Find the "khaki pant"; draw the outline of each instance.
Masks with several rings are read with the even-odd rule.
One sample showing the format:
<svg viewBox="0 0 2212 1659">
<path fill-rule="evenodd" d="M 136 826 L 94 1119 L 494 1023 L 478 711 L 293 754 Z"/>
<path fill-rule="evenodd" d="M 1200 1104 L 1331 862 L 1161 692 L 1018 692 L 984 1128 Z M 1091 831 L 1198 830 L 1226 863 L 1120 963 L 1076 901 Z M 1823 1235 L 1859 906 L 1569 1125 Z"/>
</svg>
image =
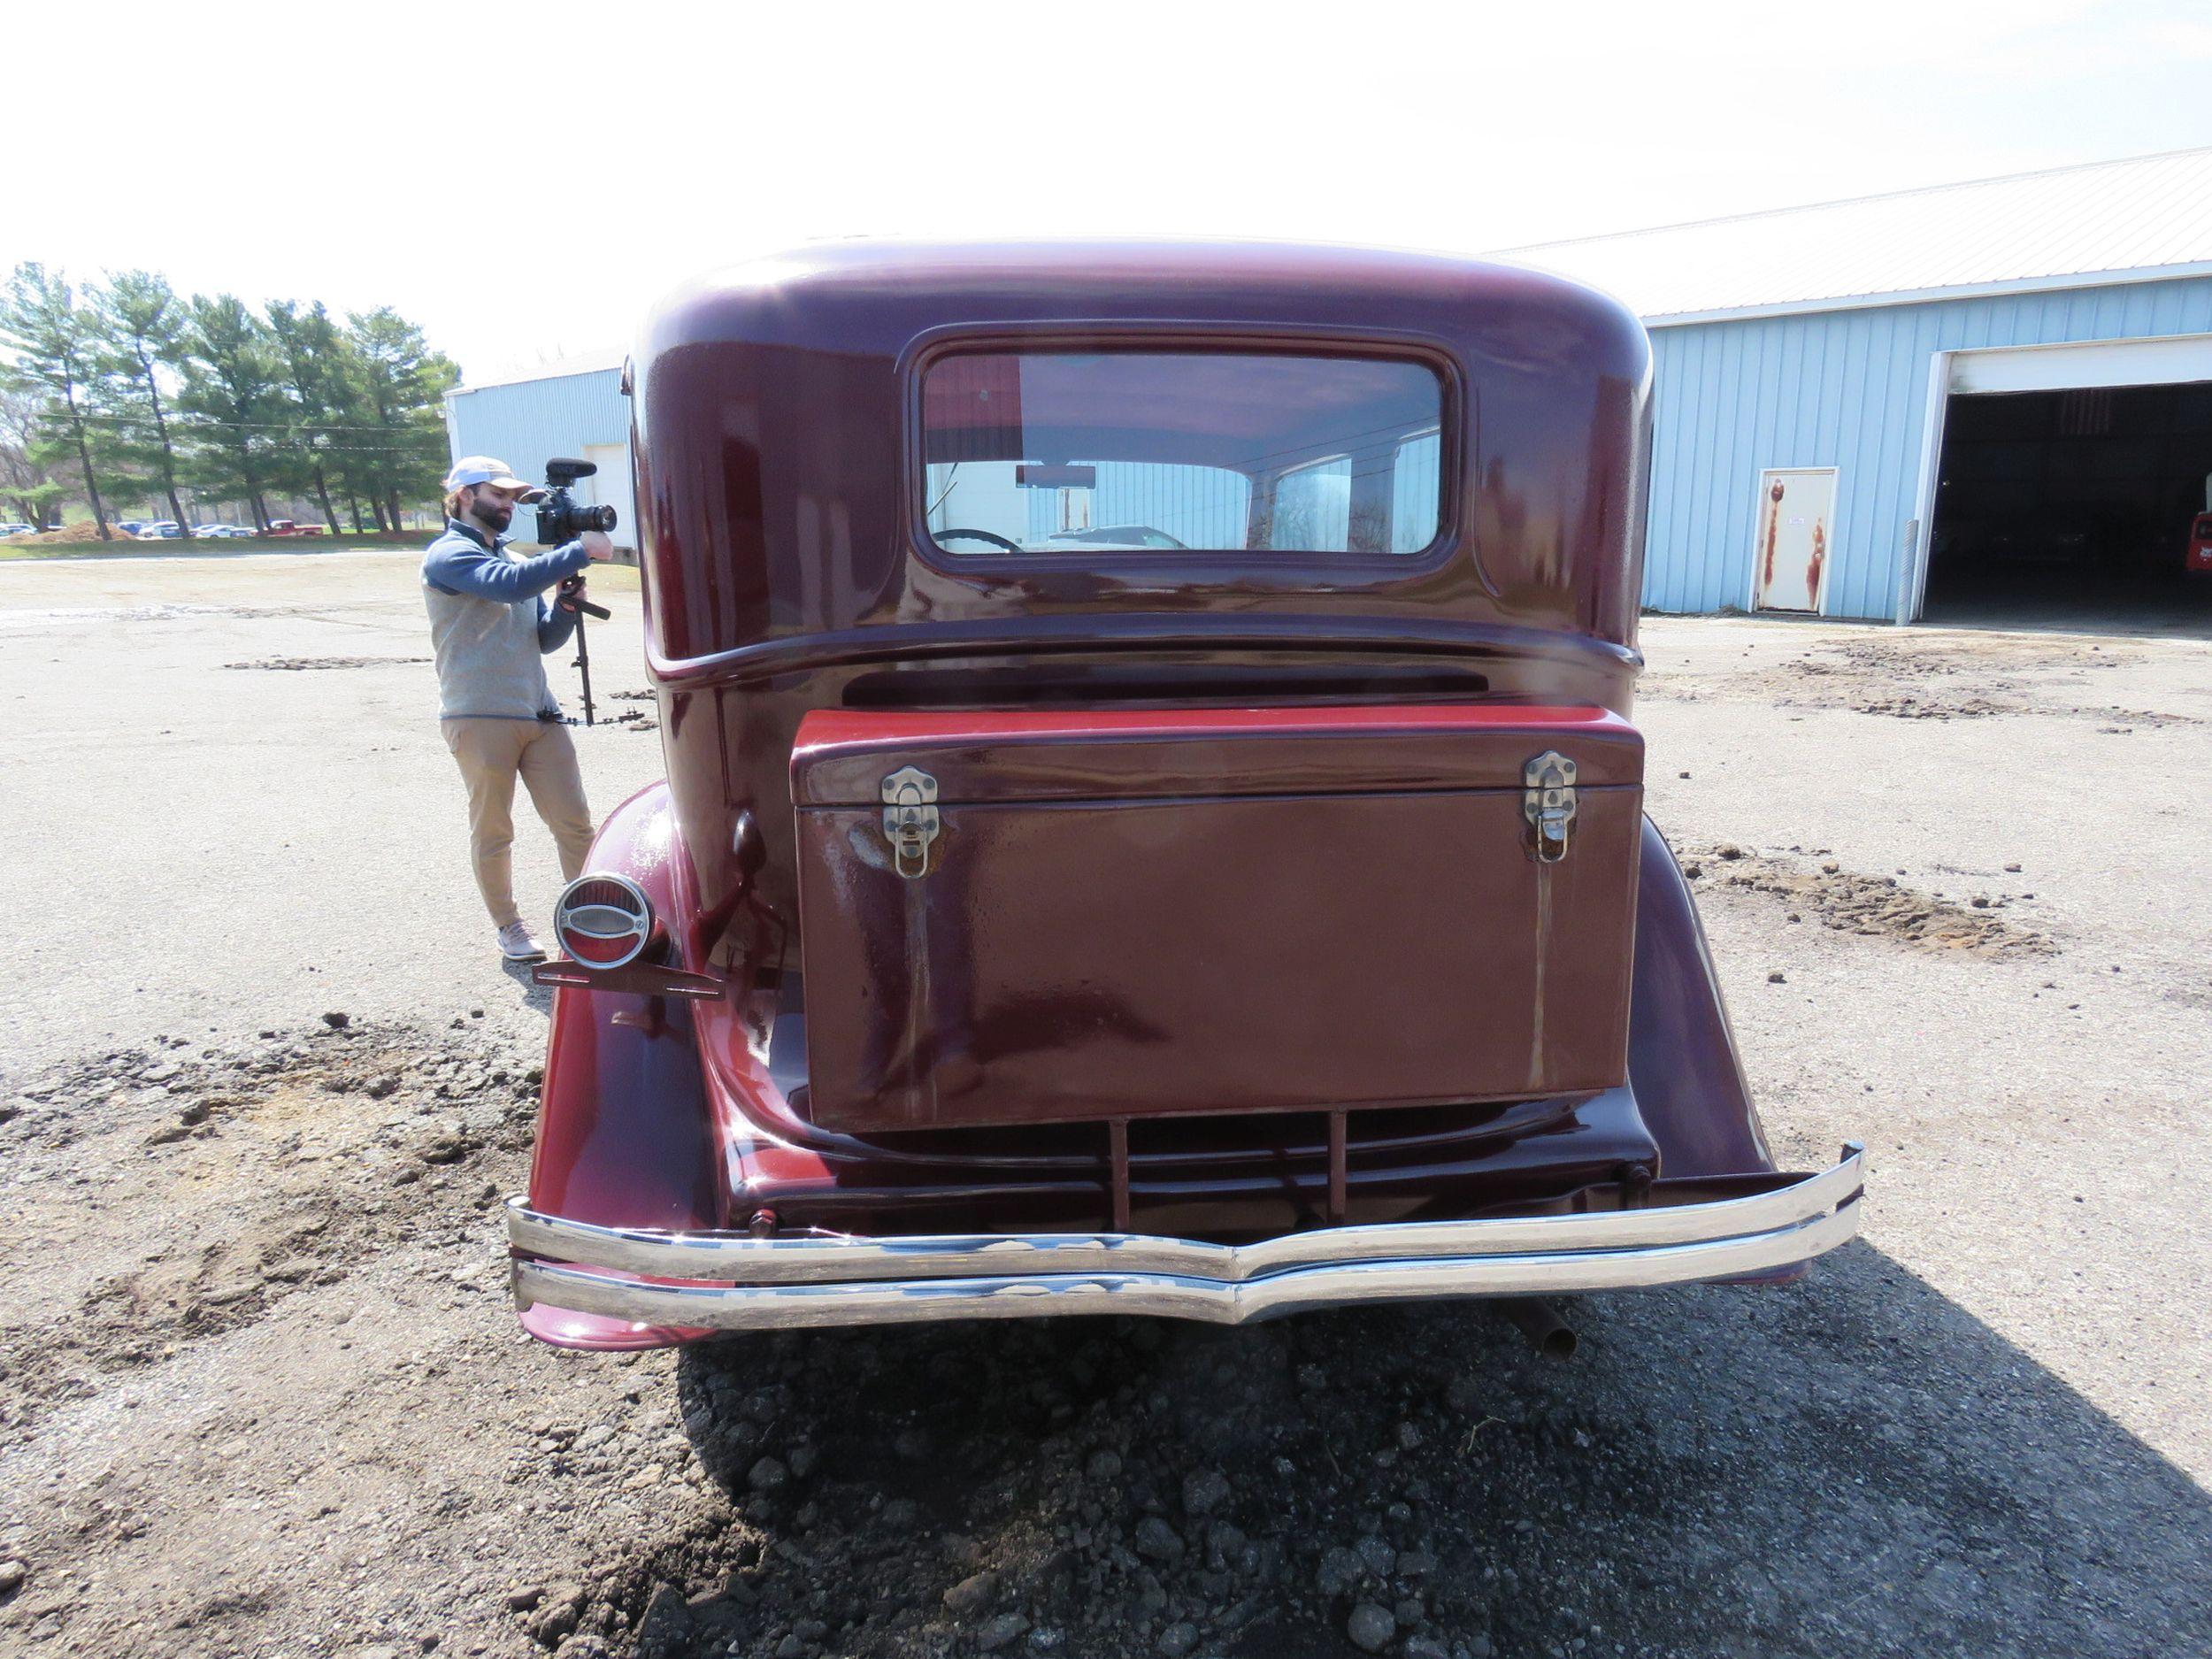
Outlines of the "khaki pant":
<svg viewBox="0 0 2212 1659">
<path fill-rule="evenodd" d="M 595 832 L 574 749 L 566 726 L 559 723 L 515 719 L 460 718 L 442 720 L 441 730 L 461 770 L 468 791 L 472 855 L 477 883 L 495 926 L 503 928 L 521 919 L 511 890 L 512 802 L 516 778 L 521 776 L 538 814 L 557 838 L 565 879 L 572 879 L 580 872 Z"/>
</svg>

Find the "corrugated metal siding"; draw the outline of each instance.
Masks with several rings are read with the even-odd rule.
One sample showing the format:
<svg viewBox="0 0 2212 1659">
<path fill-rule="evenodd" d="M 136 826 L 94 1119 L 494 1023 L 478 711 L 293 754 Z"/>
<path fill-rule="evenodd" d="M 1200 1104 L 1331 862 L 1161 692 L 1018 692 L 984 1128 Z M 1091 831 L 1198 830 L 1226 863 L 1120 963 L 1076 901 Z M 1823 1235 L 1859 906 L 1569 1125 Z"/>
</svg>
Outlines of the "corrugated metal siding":
<svg viewBox="0 0 2212 1659">
<path fill-rule="evenodd" d="M 2212 277 L 1654 328 L 1657 403 L 1644 603 L 1664 611 L 1708 611 L 1748 601 L 1757 477 L 1763 468 L 1834 466 L 1839 470 L 1827 613 L 1853 618 L 1893 617 L 1916 495 L 1932 357 L 1939 350 L 2212 332 Z"/>
<path fill-rule="evenodd" d="M 487 455 L 509 463 L 520 477 L 534 481 L 543 479 L 543 462 L 553 457 L 583 457 L 587 444 L 628 444 L 630 409 L 619 388 L 620 371 L 614 369 L 462 390 L 449 399 L 448 419 L 455 455 Z M 518 530 L 526 541 L 526 523 Z"/>
</svg>

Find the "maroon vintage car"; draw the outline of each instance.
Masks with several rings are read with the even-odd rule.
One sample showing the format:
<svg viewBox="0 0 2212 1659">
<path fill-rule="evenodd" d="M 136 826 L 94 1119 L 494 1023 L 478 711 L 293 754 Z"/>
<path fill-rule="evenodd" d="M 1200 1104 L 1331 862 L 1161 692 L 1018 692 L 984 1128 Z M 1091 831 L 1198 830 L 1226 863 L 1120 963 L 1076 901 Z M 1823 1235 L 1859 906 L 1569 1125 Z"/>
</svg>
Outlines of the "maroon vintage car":
<svg viewBox="0 0 2212 1659">
<path fill-rule="evenodd" d="M 1818 1173 L 1778 1173 L 1749 1100 L 1695 910 L 1672 855 L 1641 812 L 1642 741 L 1631 722 L 1651 365 L 1643 330 L 1614 302 L 1545 274 L 1456 259 L 1330 248 L 844 245 L 760 262 L 680 291 L 649 321 L 631 380 L 648 640 L 669 777 L 618 808 L 560 904 L 550 1047 L 531 1192 L 510 1208 L 514 1286 L 526 1328 L 556 1344 L 634 1348 L 736 1329 L 1114 1311 L 1231 1322 L 1382 1298 L 1502 1297 L 1788 1276 L 1856 1230 L 1860 1152 Z"/>
</svg>

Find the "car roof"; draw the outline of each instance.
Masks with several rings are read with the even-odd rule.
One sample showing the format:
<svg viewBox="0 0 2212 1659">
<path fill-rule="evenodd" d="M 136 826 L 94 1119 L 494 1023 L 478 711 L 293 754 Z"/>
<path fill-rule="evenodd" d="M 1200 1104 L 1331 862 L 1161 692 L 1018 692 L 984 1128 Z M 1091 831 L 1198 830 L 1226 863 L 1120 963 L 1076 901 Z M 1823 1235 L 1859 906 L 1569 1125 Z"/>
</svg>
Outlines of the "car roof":
<svg viewBox="0 0 2212 1659">
<path fill-rule="evenodd" d="M 1272 318 L 1318 330 L 1428 329 L 1456 334 L 1472 309 L 1499 303 L 1604 317 L 1618 331 L 1641 335 L 1632 316 L 1616 300 L 1562 277 L 1531 268 L 1442 253 L 1293 242 L 1101 239 L 964 242 L 859 240 L 814 244 L 705 274 L 664 296 L 648 322 L 638 359 L 641 368 L 663 352 L 711 341 L 840 351 L 901 349 L 917 332 L 939 325 L 1051 318 L 1124 322 Z"/>
</svg>

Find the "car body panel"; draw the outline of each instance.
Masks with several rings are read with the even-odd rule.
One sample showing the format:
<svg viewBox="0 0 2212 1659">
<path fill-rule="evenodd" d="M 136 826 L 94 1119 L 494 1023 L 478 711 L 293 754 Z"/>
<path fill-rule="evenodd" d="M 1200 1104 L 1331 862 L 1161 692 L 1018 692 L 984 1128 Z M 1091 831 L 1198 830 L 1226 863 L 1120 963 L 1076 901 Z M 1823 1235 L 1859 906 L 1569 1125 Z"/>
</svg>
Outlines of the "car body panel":
<svg viewBox="0 0 2212 1659">
<path fill-rule="evenodd" d="M 810 1116 L 818 1125 L 863 1131 L 1202 1113 L 1437 1104 L 1594 1093 L 1623 1082 L 1640 783 L 1640 739 L 1607 711 L 1452 704 L 1286 710 L 949 713 L 818 711 L 803 722 L 791 764 L 800 819 L 801 926 L 809 966 Z M 1571 853 L 1554 864 L 1525 856 L 1525 763 L 1562 749 L 1585 762 Z M 940 819 L 919 876 L 901 867 L 884 836 L 879 780 L 926 766 Z M 1344 1042 L 1345 1027 L 1394 1031 L 1388 1045 Z"/>
</svg>

